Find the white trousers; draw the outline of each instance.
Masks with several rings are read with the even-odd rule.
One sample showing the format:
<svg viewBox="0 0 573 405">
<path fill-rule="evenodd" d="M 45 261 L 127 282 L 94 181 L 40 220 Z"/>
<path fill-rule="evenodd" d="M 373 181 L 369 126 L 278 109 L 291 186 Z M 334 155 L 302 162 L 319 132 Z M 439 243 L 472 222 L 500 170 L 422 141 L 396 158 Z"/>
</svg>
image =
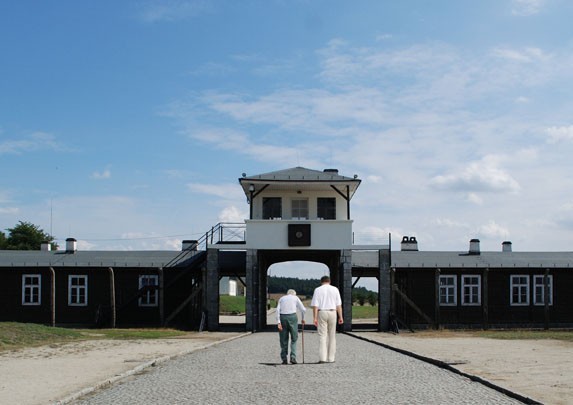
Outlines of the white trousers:
<svg viewBox="0 0 573 405">
<path fill-rule="evenodd" d="M 336 346 L 336 337 L 335 337 L 337 321 L 337 316 L 336 311 L 318 311 L 318 327 L 317 327 L 319 338 L 319 360 L 323 362 L 335 362 Z"/>
</svg>

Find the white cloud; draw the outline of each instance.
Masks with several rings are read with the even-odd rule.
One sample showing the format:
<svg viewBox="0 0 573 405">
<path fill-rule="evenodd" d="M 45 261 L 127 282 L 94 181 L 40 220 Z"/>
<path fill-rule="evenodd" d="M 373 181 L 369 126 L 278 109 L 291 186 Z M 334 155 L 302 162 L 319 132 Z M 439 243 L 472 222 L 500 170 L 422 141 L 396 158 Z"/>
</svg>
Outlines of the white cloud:
<svg viewBox="0 0 573 405">
<path fill-rule="evenodd" d="M 497 47 L 499 48 L 494 48 L 493 53 L 497 57 L 517 62 L 533 62 L 537 61 L 546 60 L 550 58 L 550 56 L 545 54 L 545 52 L 539 48 L 532 47 L 528 47 L 521 49 L 516 49 L 501 47 Z"/>
<path fill-rule="evenodd" d="M 466 223 L 461 222 L 446 218 L 436 218 L 434 222 L 436 224 L 435 225 L 446 228 L 451 228 L 468 229 L 469 225 Z"/>
<path fill-rule="evenodd" d="M 242 211 L 235 206 L 227 206 L 220 212 L 218 218 L 219 222 L 243 222 L 245 218 L 248 218 L 248 214 L 246 211 Z"/>
<path fill-rule="evenodd" d="M 51 134 L 43 132 L 35 132 L 19 139 L 18 140 L 10 139 L 0 141 L 0 154 L 18 154 L 43 150 L 49 150 L 62 151 L 67 149 L 57 142 L 55 136 Z"/>
<path fill-rule="evenodd" d="M 150 0 L 143 3 L 139 11 L 138 16 L 141 20 L 148 23 L 163 22 L 167 22 L 187 19 L 196 17 L 212 10 L 212 3 L 206 0 Z"/>
<path fill-rule="evenodd" d="M 522 16 L 528 16 L 533 15 L 539 13 L 546 2 L 546 0 L 512 0 L 512 11 L 511 9 L 513 15 Z"/>
<path fill-rule="evenodd" d="M 506 239 L 509 237 L 510 233 L 506 228 L 498 224 L 495 221 L 491 220 L 489 222 L 479 227 L 478 232 L 479 235 L 487 238 L 494 239 Z"/>
<path fill-rule="evenodd" d="M 559 127 L 555 126 L 547 128 L 545 131 L 548 137 L 548 141 L 551 143 L 557 143 L 563 141 L 573 141 L 573 125 L 568 126 L 561 126 Z"/>
<path fill-rule="evenodd" d="M 108 168 L 106 168 L 106 169 L 100 172 L 98 171 L 94 171 L 90 177 L 93 179 L 98 180 L 103 180 L 110 179 L 111 177 L 111 170 Z"/>
<path fill-rule="evenodd" d="M 210 184 L 192 183 L 188 183 L 187 186 L 192 192 L 204 194 L 218 197 L 223 199 L 230 200 L 235 200 L 244 199 L 244 195 L 241 188 L 238 184 Z"/>
<path fill-rule="evenodd" d="M 0 215 L 14 215 L 19 213 L 20 212 L 19 208 L 15 207 L 0 207 Z"/>
<path fill-rule="evenodd" d="M 500 192 L 513 193 L 518 192 L 521 188 L 519 184 L 509 173 L 498 167 L 498 158 L 491 156 L 487 156 L 479 161 L 471 163 L 458 173 L 443 175 L 438 175 L 431 179 L 430 184 L 434 188 L 442 190 L 453 191 L 470 192 L 474 193 L 479 192 Z"/>
<path fill-rule="evenodd" d="M 483 198 L 481 197 L 477 194 L 472 192 L 473 193 L 468 193 L 467 198 L 468 202 L 470 202 L 477 205 L 482 205 L 483 203 Z"/>
</svg>

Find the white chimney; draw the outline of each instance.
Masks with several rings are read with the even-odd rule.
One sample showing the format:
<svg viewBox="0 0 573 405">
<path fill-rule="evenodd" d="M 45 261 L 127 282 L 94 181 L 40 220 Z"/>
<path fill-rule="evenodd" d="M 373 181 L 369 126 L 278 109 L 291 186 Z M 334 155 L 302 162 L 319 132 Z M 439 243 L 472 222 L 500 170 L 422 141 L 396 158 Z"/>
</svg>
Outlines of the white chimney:
<svg viewBox="0 0 573 405">
<path fill-rule="evenodd" d="M 185 251 L 189 250 L 193 251 L 197 251 L 198 247 L 198 241 L 196 240 L 183 240 L 182 243 L 182 251 Z"/>
<path fill-rule="evenodd" d="M 418 244 L 416 238 L 417 237 L 412 237 L 404 236 L 401 243 L 401 251 L 418 251 Z"/>
<path fill-rule="evenodd" d="M 77 250 L 77 243 L 76 239 L 72 238 L 67 238 L 66 241 L 66 253 L 75 253 Z"/>
<path fill-rule="evenodd" d="M 480 255 L 480 240 L 478 239 L 472 239 L 470 240 L 469 253 L 471 255 Z"/>
<path fill-rule="evenodd" d="M 41 241 L 41 251 L 51 251 L 51 243 L 47 241 L 43 241 L 42 243 Z"/>
<path fill-rule="evenodd" d="M 512 252 L 512 242 L 510 241 L 504 241 L 502 244 L 502 252 Z"/>
</svg>

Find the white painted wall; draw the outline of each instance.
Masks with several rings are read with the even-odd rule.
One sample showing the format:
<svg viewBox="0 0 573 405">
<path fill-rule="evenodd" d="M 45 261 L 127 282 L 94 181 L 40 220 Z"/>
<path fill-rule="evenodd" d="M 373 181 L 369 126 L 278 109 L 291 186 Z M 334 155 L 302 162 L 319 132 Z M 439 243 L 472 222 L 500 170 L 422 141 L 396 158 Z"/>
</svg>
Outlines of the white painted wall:
<svg viewBox="0 0 573 405">
<path fill-rule="evenodd" d="M 309 202 L 309 219 L 317 219 L 317 197 L 328 198 L 336 198 L 336 220 L 347 220 L 347 207 L 346 200 L 333 190 L 323 190 L 319 191 L 307 190 L 302 190 L 299 195 L 296 190 L 270 190 L 265 190 L 255 197 L 253 204 L 253 219 L 262 219 L 262 202 L 265 197 L 282 197 L 282 219 L 291 219 L 291 203 L 292 199 L 306 198 Z"/>
<path fill-rule="evenodd" d="M 379 268 L 379 250 L 366 250 L 362 251 L 352 250 L 352 257 L 351 261 L 353 267 L 370 268 Z"/>
<path fill-rule="evenodd" d="M 284 220 L 246 220 L 246 249 L 295 249 L 318 250 L 346 249 L 350 249 L 352 245 L 352 220 L 300 220 L 290 221 Z M 307 247 L 288 247 L 288 224 L 290 223 L 307 223 L 311 224 L 311 246 Z"/>
</svg>

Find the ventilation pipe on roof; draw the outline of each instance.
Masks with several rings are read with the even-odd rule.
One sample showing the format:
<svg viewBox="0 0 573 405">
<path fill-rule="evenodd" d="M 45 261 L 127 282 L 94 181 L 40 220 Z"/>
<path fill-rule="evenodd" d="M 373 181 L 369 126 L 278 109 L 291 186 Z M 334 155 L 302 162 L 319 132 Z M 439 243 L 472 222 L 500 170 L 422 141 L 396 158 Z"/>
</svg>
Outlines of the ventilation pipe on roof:
<svg viewBox="0 0 573 405">
<path fill-rule="evenodd" d="M 198 247 L 198 241 L 196 240 L 183 240 L 182 243 L 182 251 L 197 251 Z"/>
<path fill-rule="evenodd" d="M 418 244 L 416 238 L 417 237 L 411 237 L 405 236 L 402 238 L 401 247 L 401 251 L 418 251 Z"/>
<path fill-rule="evenodd" d="M 512 252 L 512 242 L 510 241 L 504 241 L 502 244 L 502 252 Z"/>
<path fill-rule="evenodd" d="M 471 255 L 480 255 L 480 240 L 478 239 L 472 239 L 470 240 L 469 253 Z"/>
<path fill-rule="evenodd" d="M 76 239 L 72 238 L 67 238 L 66 241 L 66 253 L 75 253 L 77 250 L 77 243 Z"/>
<path fill-rule="evenodd" d="M 41 251 L 51 251 L 51 243 L 48 241 L 42 241 L 40 247 Z"/>
</svg>

